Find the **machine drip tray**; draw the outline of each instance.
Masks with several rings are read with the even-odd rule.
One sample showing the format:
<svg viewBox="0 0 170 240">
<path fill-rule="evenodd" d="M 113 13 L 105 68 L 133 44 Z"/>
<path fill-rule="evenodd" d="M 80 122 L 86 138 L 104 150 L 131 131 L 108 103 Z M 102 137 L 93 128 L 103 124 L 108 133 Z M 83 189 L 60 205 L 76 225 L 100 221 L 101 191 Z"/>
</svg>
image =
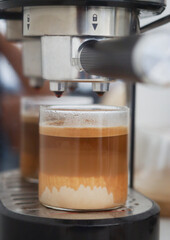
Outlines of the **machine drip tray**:
<svg viewBox="0 0 170 240">
<path fill-rule="evenodd" d="M 26 182 L 22 179 L 18 170 L 0 174 L 0 240 L 28 240 L 38 239 L 47 240 L 95 240 L 159 240 L 159 208 L 154 202 L 135 191 L 131 189 L 129 189 L 128 199 L 125 207 L 109 211 L 81 213 L 74 212 L 58 211 L 46 208 L 39 203 L 38 198 L 38 185 L 36 184 Z"/>
</svg>

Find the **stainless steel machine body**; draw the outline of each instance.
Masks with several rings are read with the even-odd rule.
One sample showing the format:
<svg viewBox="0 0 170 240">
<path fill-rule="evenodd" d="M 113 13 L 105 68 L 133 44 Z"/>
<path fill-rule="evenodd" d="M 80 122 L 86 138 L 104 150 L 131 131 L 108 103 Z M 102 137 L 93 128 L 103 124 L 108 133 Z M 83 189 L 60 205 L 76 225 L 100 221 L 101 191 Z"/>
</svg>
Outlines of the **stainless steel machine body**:
<svg viewBox="0 0 170 240">
<path fill-rule="evenodd" d="M 24 53 L 23 58 L 25 75 L 29 77 L 31 86 L 36 87 L 42 86 L 44 80 L 50 80 L 50 90 L 56 92 L 63 92 L 68 86 L 67 82 L 92 82 L 94 91 L 101 92 L 106 92 L 109 88 L 109 82 L 113 81 L 117 78 L 121 78 L 127 80 L 150 82 L 158 84 L 162 84 L 160 80 L 154 81 L 151 73 L 144 67 L 139 65 L 145 65 L 145 59 L 149 57 L 149 67 L 153 67 L 155 59 L 159 61 L 168 63 L 168 59 L 162 59 L 161 56 L 154 54 L 155 48 L 157 51 L 157 46 L 152 46 L 152 40 L 143 39 L 133 42 L 133 50 L 127 43 L 127 48 L 125 52 L 129 52 L 127 56 L 120 55 L 123 53 L 115 54 L 114 43 L 113 44 L 113 52 L 106 53 L 106 49 L 93 48 L 98 52 L 103 51 L 107 54 L 105 57 L 99 55 L 94 59 L 95 54 L 88 51 L 87 45 L 95 40 L 97 45 L 105 44 L 103 40 L 115 40 L 119 42 L 119 39 L 136 34 L 140 32 L 139 19 L 141 15 L 158 14 L 164 9 L 165 5 L 164 1 L 159 0 L 145 1 L 131 1 L 125 0 L 121 3 L 116 1 L 101 1 L 93 6 L 82 1 L 78 3 L 74 1 L 64 2 L 63 5 L 56 1 L 56 5 L 51 6 L 50 2 L 39 5 L 38 0 L 33 4 L 29 3 L 25 4 L 23 0 L 23 34 L 25 38 L 39 38 L 40 45 L 36 47 L 38 40 L 32 40 L 32 46 L 30 46 L 31 42 L 24 44 Z M 163 84 L 169 84 L 170 79 L 166 77 Z M 129 64 L 120 62 L 124 56 Z M 108 64 L 113 61 L 111 68 L 107 72 Z M 131 68 L 131 72 L 123 75 L 122 73 Z M 106 62 L 106 72 L 103 72 L 104 66 L 103 62 Z M 170 19 L 170 18 L 162 20 L 162 24 Z M 82 52 L 86 46 L 86 56 Z M 99 62 L 98 66 L 94 66 L 94 62 Z M 160 25 L 157 22 L 153 27 Z M 161 40 L 156 44 L 161 45 Z M 169 75 L 169 71 L 167 71 L 166 76 Z M 146 27 L 141 30 L 145 31 Z M 88 61 L 88 66 L 85 65 Z M 161 66 L 160 73 L 163 67 Z M 167 48 L 166 45 L 163 50 Z M 89 68 L 89 62 L 91 65 Z"/>
<path fill-rule="evenodd" d="M 152 74 L 148 73 L 144 67 L 147 57 L 149 60 L 149 67 L 153 67 L 155 59 L 160 59 L 156 62 L 169 62 L 168 59 L 163 59 L 159 54 L 153 54 L 157 46 L 152 46 L 152 40 L 145 38 L 132 43 L 134 48 L 127 46 L 126 51 L 122 48 L 125 53 L 129 51 L 127 56 L 121 56 L 121 52 L 116 55 L 114 47 L 114 40 L 121 39 L 128 36 L 136 34 L 140 32 L 139 21 L 140 12 L 138 8 L 127 8 L 108 6 L 37 6 L 33 7 L 24 7 L 23 30 L 24 37 L 41 37 L 42 65 L 42 78 L 50 81 L 50 90 L 56 92 L 64 91 L 67 86 L 67 82 L 93 82 L 93 91 L 102 92 L 108 91 L 109 82 L 119 78 L 126 78 L 128 74 L 121 75 L 121 67 L 123 72 L 127 70 L 126 68 L 132 69 L 131 73 L 128 77 L 135 81 L 139 81 L 154 82 Z M 106 54 L 104 58 L 98 54 L 94 60 L 95 52 L 90 52 L 86 47 L 86 56 L 81 54 L 86 45 L 91 44 L 91 41 L 95 41 L 97 45 L 105 44 L 108 40 L 112 40 L 114 52 L 107 52 L 105 48 L 101 49 L 92 47 L 92 50 Z M 122 64 L 119 55 L 126 60 L 126 66 Z M 116 64 L 108 65 L 115 60 L 119 63 L 117 73 L 117 68 Z M 165 50 L 168 47 L 167 44 L 169 37 L 163 44 Z M 164 82 L 170 82 L 170 78 L 166 77 Z M 106 73 L 102 71 L 106 62 Z M 162 38 L 156 44 L 160 46 Z M 170 76 L 167 70 L 166 76 Z M 139 58 L 141 64 L 137 63 Z M 98 66 L 93 64 L 99 62 Z M 91 64 L 90 69 L 87 65 Z M 111 68 L 107 71 L 109 65 Z M 159 79 L 156 83 L 160 81 Z"/>
<path fill-rule="evenodd" d="M 108 84 L 111 79 L 103 77 L 87 74 L 80 65 L 79 55 L 82 48 L 87 41 L 114 38 L 118 38 L 131 35 L 135 33 L 139 30 L 138 13 L 137 11 L 125 8 L 107 7 L 75 6 L 43 6 L 39 7 L 24 7 L 23 30 L 24 37 L 41 37 L 42 63 L 42 78 L 50 81 L 50 90 L 58 92 L 65 90 L 68 81 L 87 82 L 93 82 L 93 90 L 100 92 L 100 91 L 104 92 L 108 90 Z M 63 82 L 61 87 L 61 83 L 58 85 L 58 81 Z"/>
<path fill-rule="evenodd" d="M 33 38 L 29 39 L 24 39 L 22 43 L 22 47 L 23 49 L 22 53 L 23 59 L 23 69 L 24 75 L 28 77 L 29 79 L 30 86 L 35 88 L 44 86 L 43 85 L 44 81 L 42 77 L 42 72 L 41 53 L 41 43 L 39 38 Z"/>
</svg>

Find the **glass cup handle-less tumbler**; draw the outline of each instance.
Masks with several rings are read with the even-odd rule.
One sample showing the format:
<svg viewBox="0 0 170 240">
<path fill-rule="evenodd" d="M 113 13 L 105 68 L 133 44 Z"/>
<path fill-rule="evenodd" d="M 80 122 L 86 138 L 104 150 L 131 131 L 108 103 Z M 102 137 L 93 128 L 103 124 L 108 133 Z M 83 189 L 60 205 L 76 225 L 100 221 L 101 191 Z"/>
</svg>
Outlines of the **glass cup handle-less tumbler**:
<svg viewBox="0 0 170 240">
<path fill-rule="evenodd" d="M 39 186 L 39 198 L 41 203 L 46 206 L 57 209 L 76 210 L 99 210 L 110 209 L 124 205 L 126 201 L 127 195 L 128 176 L 127 161 L 128 122 L 129 115 L 127 107 L 111 107 L 99 105 L 81 106 L 41 107 L 40 112 L 40 163 Z"/>
</svg>

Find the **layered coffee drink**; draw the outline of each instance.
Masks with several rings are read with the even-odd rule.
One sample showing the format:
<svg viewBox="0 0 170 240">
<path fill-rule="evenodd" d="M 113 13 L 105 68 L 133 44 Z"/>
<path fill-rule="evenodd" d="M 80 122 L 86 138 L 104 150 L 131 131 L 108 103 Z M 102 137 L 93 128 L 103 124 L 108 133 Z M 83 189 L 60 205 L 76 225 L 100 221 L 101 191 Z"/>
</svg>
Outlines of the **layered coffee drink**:
<svg viewBox="0 0 170 240">
<path fill-rule="evenodd" d="M 21 145 L 20 162 L 21 172 L 24 177 L 33 181 L 37 179 L 38 179 L 38 175 L 39 157 L 39 116 L 36 114 L 31 116 L 31 114 L 29 115 L 22 115 L 21 118 Z"/>
<path fill-rule="evenodd" d="M 99 106 L 85 109 L 74 109 L 72 110 L 47 108 L 41 110 L 41 115 L 45 115 L 49 117 L 40 116 L 40 164 L 39 187 L 39 200 L 46 206 L 54 208 L 59 208 L 77 210 L 96 210 L 113 208 L 125 204 L 127 196 L 128 173 L 127 164 L 127 151 L 128 129 L 127 108 L 118 108 Z M 53 112 L 50 119 L 50 110 Z"/>
<path fill-rule="evenodd" d="M 26 97 L 22 99 L 21 106 L 21 144 L 20 163 L 21 173 L 24 178 L 32 182 L 37 182 L 38 180 L 39 164 L 39 113 L 40 105 L 46 105 L 59 104 L 57 105 L 72 103 L 73 105 L 78 101 L 82 104 L 89 104 L 93 101 L 92 100 L 91 98 L 83 97 L 64 97 L 60 99 L 58 99 L 55 97 L 45 96 L 47 97 Z"/>
</svg>

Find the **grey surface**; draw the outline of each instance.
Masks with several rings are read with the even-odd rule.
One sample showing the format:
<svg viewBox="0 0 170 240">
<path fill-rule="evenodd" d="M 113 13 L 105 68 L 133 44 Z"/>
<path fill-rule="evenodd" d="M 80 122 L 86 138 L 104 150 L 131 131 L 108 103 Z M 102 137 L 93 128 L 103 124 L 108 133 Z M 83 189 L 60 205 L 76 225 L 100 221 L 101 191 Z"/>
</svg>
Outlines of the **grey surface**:
<svg viewBox="0 0 170 240">
<path fill-rule="evenodd" d="M 56 36 L 86 36 L 117 37 L 121 37 L 130 35 L 133 31 L 132 25 L 138 23 L 138 15 L 137 11 L 129 9 L 124 8 L 106 7 L 95 7 L 87 6 L 83 7 L 73 6 L 40 6 L 36 7 L 24 7 L 23 30 L 23 36 L 42 36 L 47 35 Z M 96 24 L 96 27 L 93 25 Z"/>
<path fill-rule="evenodd" d="M 109 211 L 98 212 L 82 213 L 75 213 L 77 212 L 72 213 L 64 211 L 59 211 L 48 209 L 40 204 L 38 200 L 38 190 L 37 192 L 38 185 L 29 183 L 22 180 L 18 171 L 5 172 L 7 173 L 0 174 L 0 197 L 3 204 L 6 208 L 13 212 L 24 215 L 49 218 L 62 219 L 101 219 L 118 218 L 135 215 L 142 213 L 148 210 L 152 207 L 152 202 L 146 198 L 135 191 L 129 190 L 128 199 L 125 207 L 123 207 Z"/>
<path fill-rule="evenodd" d="M 170 240 L 170 218 L 161 218 L 160 225 L 160 240 Z"/>
</svg>

